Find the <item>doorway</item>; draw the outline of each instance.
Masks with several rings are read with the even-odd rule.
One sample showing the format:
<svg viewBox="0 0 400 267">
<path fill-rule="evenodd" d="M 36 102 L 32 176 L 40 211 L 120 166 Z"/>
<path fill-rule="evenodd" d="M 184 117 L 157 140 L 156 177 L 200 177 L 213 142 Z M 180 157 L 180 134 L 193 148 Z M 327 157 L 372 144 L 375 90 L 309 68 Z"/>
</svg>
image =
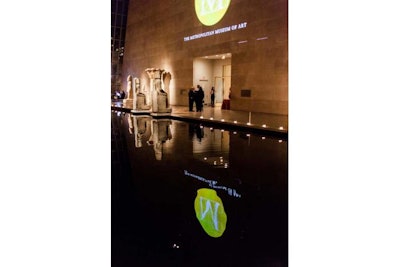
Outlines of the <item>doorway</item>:
<svg viewBox="0 0 400 267">
<path fill-rule="evenodd" d="M 231 84 L 231 54 L 229 53 L 218 55 L 212 55 L 194 58 L 193 63 L 193 86 L 201 85 L 205 93 L 204 104 L 210 107 L 211 103 L 211 98 L 210 96 L 211 88 L 214 87 L 215 93 L 215 107 L 221 107 L 223 100 L 229 98 L 229 91 Z"/>
</svg>

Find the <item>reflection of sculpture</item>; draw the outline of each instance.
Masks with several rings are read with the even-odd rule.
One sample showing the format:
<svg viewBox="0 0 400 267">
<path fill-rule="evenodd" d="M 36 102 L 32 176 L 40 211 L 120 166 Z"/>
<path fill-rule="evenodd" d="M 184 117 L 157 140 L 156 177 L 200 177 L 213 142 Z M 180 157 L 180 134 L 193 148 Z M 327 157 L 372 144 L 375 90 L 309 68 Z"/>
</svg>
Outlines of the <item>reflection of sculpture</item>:
<svg viewBox="0 0 400 267">
<path fill-rule="evenodd" d="M 149 122 L 149 117 L 145 116 L 133 116 L 134 122 L 135 143 L 135 147 L 142 147 L 142 139 L 147 130 L 148 120 Z"/>
<path fill-rule="evenodd" d="M 145 110 L 149 110 L 150 108 L 150 106 L 146 105 L 146 95 L 141 92 L 140 91 L 140 81 L 138 78 L 134 78 L 134 85 L 133 102 L 133 110 L 136 111 Z"/>
<path fill-rule="evenodd" d="M 129 127 L 128 127 L 130 135 L 131 134 L 132 134 L 134 130 L 133 120 L 133 116 L 131 115 L 130 114 L 128 118 L 128 123 Z"/>
<path fill-rule="evenodd" d="M 135 147 L 140 148 L 138 147 L 142 147 L 142 141 L 143 137 L 148 129 L 147 126 L 150 120 L 150 117 L 146 115 L 133 115 L 131 113 L 128 119 L 129 129 L 130 134 L 134 134 L 135 142 Z"/>
<path fill-rule="evenodd" d="M 171 109 L 169 106 L 168 96 L 167 92 L 164 91 L 164 85 L 163 81 L 164 75 L 165 70 L 161 69 L 149 68 L 146 71 L 150 80 L 151 104 L 153 113 L 171 113 Z"/>
<path fill-rule="evenodd" d="M 205 232 L 210 236 L 216 238 L 222 236 L 226 228 L 227 218 L 223 205 L 222 200 L 218 196 L 215 190 L 211 189 L 204 188 L 197 190 L 197 195 L 194 204 L 196 216 Z"/>
<path fill-rule="evenodd" d="M 151 125 L 151 135 L 149 139 L 148 144 L 153 146 L 155 152 L 155 156 L 157 160 L 161 160 L 162 158 L 162 153 L 163 143 L 164 143 L 172 138 L 172 135 L 170 130 L 171 120 L 169 119 L 162 119 L 154 120 L 153 118 Z"/>
<path fill-rule="evenodd" d="M 133 91 L 132 84 L 132 76 L 130 75 L 128 75 L 127 80 L 127 89 L 126 87 L 127 94 L 127 98 L 123 100 L 124 105 L 126 103 L 133 103 L 131 102 L 132 100 L 132 89 Z"/>
</svg>

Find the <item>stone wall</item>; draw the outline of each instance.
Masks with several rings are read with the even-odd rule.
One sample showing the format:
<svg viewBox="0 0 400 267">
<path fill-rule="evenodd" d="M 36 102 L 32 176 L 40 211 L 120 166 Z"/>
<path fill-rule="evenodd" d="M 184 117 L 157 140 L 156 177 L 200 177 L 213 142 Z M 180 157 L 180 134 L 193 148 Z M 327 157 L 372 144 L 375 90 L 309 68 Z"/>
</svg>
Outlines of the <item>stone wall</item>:
<svg viewBox="0 0 400 267">
<path fill-rule="evenodd" d="M 160 1 L 135 0 L 130 2 L 128 14 L 124 61 L 122 77 L 132 76 L 140 78 L 147 91 L 149 87 L 148 80 L 145 68 L 162 68 L 169 72 L 172 77 L 170 85 L 170 100 L 172 105 L 187 105 L 187 89 L 196 84 L 193 80 L 193 60 L 197 57 L 226 53 L 232 53 L 231 64 L 231 109 L 259 112 L 282 114 L 288 115 L 288 0 L 273 0 L 269 1 L 261 0 L 238 0 L 232 1 L 224 17 L 216 24 L 212 26 L 204 26 L 197 18 L 193 1 L 164 0 Z M 240 92 L 244 89 L 251 90 L 251 97 L 243 97 Z M 194 35 L 202 33 L 205 37 L 199 38 Z M 226 32 L 218 33 L 222 29 L 230 29 Z M 219 0 L 214 0 L 207 3 L 215 3 Z M 126 84 L 126 77 L 121 80 Z M 127 86 L 123 84 L 122 89 Z"/>
</svg>

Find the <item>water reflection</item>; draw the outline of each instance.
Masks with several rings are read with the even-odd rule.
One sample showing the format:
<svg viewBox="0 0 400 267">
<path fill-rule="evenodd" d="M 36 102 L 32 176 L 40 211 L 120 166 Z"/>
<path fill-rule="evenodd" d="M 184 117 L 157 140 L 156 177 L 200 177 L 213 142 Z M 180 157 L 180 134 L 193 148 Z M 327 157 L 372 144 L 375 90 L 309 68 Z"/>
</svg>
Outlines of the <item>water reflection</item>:
<svg viewBox="0 0 400 267">
<path fill-rule="evenodd" d="M 204 127 L 200 124 L 189 124 L 189 134 L 193 141 L 193 154 L 194 158 L 198 160 L 208 164 L 216 168 L 229 168 L 229 141 L 230 139 L 229 132 L 226 132 L 222 129 L 215 129 L 208 127 Z"/>
<path fill-rule="evenodd" d="M 135 147 L 139 148 L 143 147 L 143 143 L 146 142 L 148 146 L 152 146 L 153 147 L 156 160 L 162 160 L 163 146 L 164 143 L 172 138 L 172 134 L 170 129 L 171 123 L 172 125 L 171 119 L 155 119 L 148 115 L 136 115 L 130 114 L 127 116 L 129 133 L 134 136 L 135 143 Z"/>
<path fill-rule="evenodd" d="M 288 231 L 287 214 L 287 140 L 263 136 L 252 133 L 219 129 L 197 124 L 130 114 L 119 114 L 112 112 L 112 119 L 112 248 L 112 266 L 287 266 Z M 198 193 L 201 189 L 213 190 L 219 199 L 207 198 Z"/>
<path fill-rule="evenodd" d="M 129 128 L 129 133 L 134 135 L 135 141 L 135 147 L 139 148 L 143 146 L 143 137 L 146 133 L 146 132 L 151 130 L 149 124 L 150 126 L 151 121 L 151 117 L 147 115 L 134 115 L 130 114 L 128 118 Z"/>
<path fill-rule="evenodd" d="M 163 145 L 166 141 L 171 139 L 172 135 L 170 130 L 171 120 L 169 119 L 152 119 L 151 122 L 151 135 L 147 143 L 148 144 L 153 146 L 155 154 L 155 156 L 157 160 L 161 160 L 162 158 L 163 149 Z"/>
<path fill-rule="evenodd" d="M 200 176 L 187 170 L 184 170 L 184 175 L 191 177 L 208 184 L 209 187 L 215 189 L 223 190 L 225 191 L 231 196 L 240 198 L 241 196 L 235 189 L 219 184 L 217 180 L 208 179 Z"/>
<path fill-rule="evenodd" d="M 194 204 L 196 216 L 201 225 L 203 229 L 208 235 L 212 237 L 217 238 L 222 236 L 226 228 L 227 218 L 221 198 L 217 194 L 215 190 L 204 188 L 200 188 L 202 189 L 197 190 L 197 195 Z"/>
<path fill-rule="evenodd" d="M 189 136 L 190 138 L 194 138 L 193 136 L 195 135 L 196 138 L 199 143 L 201 143 L 202 138 L 204 138 L 204 128 L 202 124 L 195 123 L 191 123 L 190 125 L 189 123 Z"/>
</svg>

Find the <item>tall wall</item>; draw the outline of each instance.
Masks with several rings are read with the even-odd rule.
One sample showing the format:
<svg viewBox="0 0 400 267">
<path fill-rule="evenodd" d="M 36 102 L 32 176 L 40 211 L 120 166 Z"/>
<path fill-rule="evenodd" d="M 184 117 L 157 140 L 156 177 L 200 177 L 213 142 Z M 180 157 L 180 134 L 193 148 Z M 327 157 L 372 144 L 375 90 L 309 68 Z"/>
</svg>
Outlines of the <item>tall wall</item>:
<svg viewBox="0 0 400 267">
<path fill-rule="evenodd" d="M 170 84 L 170 100 L 172 105 L 187 105 L 187 89 L 196 84 L 193 80 L 193 58 L 225 53 L 232 53 L 231 64 L 231 109 L 280 114 L 288 114 L 288 0 L 232 0 L 224 17 L 216 24 L 212 26 L 205 26 L 197 18 L 193 1 L 163 0 L 132 0 L 129 5 L 124 61 L 122 74 L 123 88 L 126 88 L 126 78 L 129 74 L 140 78 L 144 87 L 148 88 L 148 79 L 144 69 L 149 68 L 162 68 L 171 73 L 172 78 Z M 241 97 L 241 89 L 251 89 L 251 97 Z M 218 0 L 204 2 L 216 4 Z M 230 30 L 225 32 L 219 31 L 221 29 Z"/>
</svg>

